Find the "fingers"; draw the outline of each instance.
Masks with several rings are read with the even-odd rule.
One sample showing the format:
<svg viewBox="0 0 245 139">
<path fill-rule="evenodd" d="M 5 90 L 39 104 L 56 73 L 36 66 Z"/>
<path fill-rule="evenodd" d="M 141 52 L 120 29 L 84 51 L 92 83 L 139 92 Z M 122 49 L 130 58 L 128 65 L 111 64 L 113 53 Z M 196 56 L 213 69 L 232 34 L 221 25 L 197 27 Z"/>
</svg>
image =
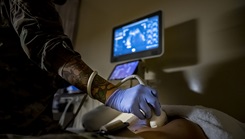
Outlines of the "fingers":
<svg viewBox="0 0 245 139">
<path fill-rule="evenodd" d="M 131 113 L 132 113 L 140 119 L 143 120 L 141 119 L 146 119 L 145 114 L 145 112 L 139 108 L 134 108 L 136 109 L 132 109 Z"/>
<path fill-rule="evenodd" d="M 136 111 L 139 116 L 138 116 L 141 120 L 142 118 L 144 119 L 148 119 L 152 117 L 152 113 L 153 114 L 157 116 L 160 116 L 161 112 L 161 106 L 158 100 L 158 92 L 155 90 L 147 86 L 144 86 L 144 89 L 140 91 L 144 91 L 143 96 L 139 101 L 139 109 L 138 107 Z M 144 117 L 143 118 L 141 113 L 143 113 Z M 140 113 L 139 112 L 139 111 L 144 111 Z"/>
<path fill-rule="evenodd" d="M 161 105 L 159 101 L 158 100 L 158 95 L 157 91 L 152 89 L 151 92 L 152 96 L 150 96 L 147 98 L 146 99 L 148 100 L 146 100 L 149 106 L 150 104 L 151 108 L 155 115 L 160 116 L 161 112 Z"/>
<path fill-rule="evenodd" d="M 141 104 L 140 109 L 141 113 L 143 113 L 144 117 L 144 119 L 148 119 L 152 117 L 153 114 L 157 115 L 155 116 L 160 116 L 161 114 L 161 106 L 159 102 L 158 104 L 158 100 L 157 102 L 156 100 L 154 104 L 144 103 Z"/>
<path fill-rule="evenodd" d="M 161 106 L 159 102 L 157 101 L 156 100 L 154 104 L 151 104 L 154 112 L 156 116 L 160 116 L 161 114 Z"/>
<path fill-rule="evenodd" d="M 152 89 L 151 90 L 151 94 L 157 98 L 158 98 L 158 92 L 156 90 Z"/>
<path fill-rule="evenodd" d="M 131 112 L 136 115 L 139 119 L 147 119 L 151 118 L 153 114 L 157 115 L 158 117 L 161 113 L 161 110 L 160 103 L 157 102 L 159 101 L 155 101 L 155 103 L 154 104 L 150 104 L 145 101 L 142 101 L 139 106 L 140 107 L 134 107 Z"/>
<path fill-rule="evenodd" d="M 152 114 L 152 110 L 148 103 L 144 100 L 145 101 L 140 103 L 140 107 L 141 111 L 145 112 L 144 113 L 144 116 L 146 117 L 143 117 L 147 119 L 151 118 Z"/>
</svg>

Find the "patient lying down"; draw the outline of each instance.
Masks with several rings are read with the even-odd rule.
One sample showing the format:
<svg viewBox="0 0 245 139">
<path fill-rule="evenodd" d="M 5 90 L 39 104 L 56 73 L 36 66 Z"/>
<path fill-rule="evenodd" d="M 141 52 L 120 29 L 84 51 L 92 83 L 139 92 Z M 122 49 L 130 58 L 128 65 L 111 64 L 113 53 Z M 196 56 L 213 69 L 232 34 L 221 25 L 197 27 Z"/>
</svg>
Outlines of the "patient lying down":
<svg viewBox="0 0 245 139">
<path fill-rule="evenodd" d="M 1 135 L 0 133 L 0 138 L 8 136 L 8 139 L 61 139 L 86 139 L 98 139 L 98 137 L 101 139 L 143 139 L 141 138 L 148 139 L 245 139 L 245 123 L 243 123 L 234 118 L 229 115 L 218 110 L 201 106 L 172 105 L 162 105 L 162 109 L 166 112 L 168 119 L 166 124 L 162 126 L 155 128 L 151 128 L 146 120 L 141 120 L 136 117 L 131 117 L 126 121 L 130 123 L 128 127 L 114 132 L 108 136 L 100 136 L 97 131 L 102 127 L 100 126 L 106 125 L 111 122 L 117 117 L 121 115 L 121 113 L 107 107 L 101 106 L 85 114 L 82 119 L 83 126 L 87 130 L 75 132 L 79 134 L 54 134 L 38 137 L 26 137 L 11 135 Z"/>
<path fill-rule="evenodd" d="M 135 117 L 133 120 L 129 121 L 130 124 L 127 129 L 131 134 L 130 138 L 131 137 L 138 137 L 156 139 L 186 139 L 184 138 L 192 139 L 190 138 L 199 139 L 218 139 L 216 138 L 229 139 L 233 138 L 236 139 L 245 139 L 245 124 L 241 122 L 229 115 L 225 113 L 215 109 L 201 106 L 173 105 L 162 105 L 162 108 L 166 113 L 168 117 L 168 122 L 163 126 L 155 128 L 151 128 L 145 120 L 141 120 Z M 99 128 L 103 125 L 107 123 L 119 115 L 121 113 L 108 108 L 101 106 L 85 115 L 83 119 L 83 124 L 85 128 L 91 131 Z M 126 132 L 122 132 L 115 135 L 116 136 L 122 136 L 129 137 Z M 97 118 L 98 115 L 104 119 L 102 120 Z"/>
<path fill-rule="evenodd" d="M 128 129 L 120 130 L 115 134 L 111 134 L 114 136 L 119 137 L 140 137 L 146 139 L 193 139 L 207 139 L 206 135 L 205 134 L 201 128 L 196 124 L 190 121 L 180 117 L 175 116 L 169 117 L 168 118 L 168 122 L 164 125 L 160 127 L 155 128 L 151 128 L 148 121 L 146 120 L 141 120 L 134 116 L 128 120 L 126 121 L 130 123 L 130 125 L 126 128 Z M 91 130 L 95 130 L 99 128 L 99 125 L 103 124 L 101 119 L 99 120 L 94 120 L 99 118 L 92 117 L 96 115 L 98 116 L 99 115 L 104 118 L 115 117 L 118 113 L 111 109 L 105 108 L 107 107 L 100 106 L 100 108 L 89 113 L 87 115 L 85 119 L 83 119 L 85 123 L 84 124 L 85 128 L 86 128 L 91 131 Z M 89 126 L 93 126 L 94 127 L 89 127 Z M 97 125 L 98 127 L 95 126 Z"/>
</svg>

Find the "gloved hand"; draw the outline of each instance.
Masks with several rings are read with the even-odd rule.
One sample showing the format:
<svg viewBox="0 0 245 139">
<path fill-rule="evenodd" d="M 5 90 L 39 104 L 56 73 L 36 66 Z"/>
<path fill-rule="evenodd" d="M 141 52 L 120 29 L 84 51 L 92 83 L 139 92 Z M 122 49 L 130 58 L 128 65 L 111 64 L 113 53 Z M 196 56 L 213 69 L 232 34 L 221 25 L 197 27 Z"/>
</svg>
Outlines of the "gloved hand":
<svg viewBox="0 0 245 139">
<path fill-rule="evenodd" d="M 105 105 L 115 109 L 122 112 L 127 113 L 131 113 L 141 119 L 147 119 L 151 118 L 153 111 L 158 117 L 161 113 L 161 109 L 160 104 L 158 100 L 158 96 L 156 90 L 153 89 L 147 86 L 140 84 L 128 89 L 117 89 L 108 99 L 105 104 Z M 140 111 L 141 109 L 145 114 L 145 115 Z"/>
</svg>

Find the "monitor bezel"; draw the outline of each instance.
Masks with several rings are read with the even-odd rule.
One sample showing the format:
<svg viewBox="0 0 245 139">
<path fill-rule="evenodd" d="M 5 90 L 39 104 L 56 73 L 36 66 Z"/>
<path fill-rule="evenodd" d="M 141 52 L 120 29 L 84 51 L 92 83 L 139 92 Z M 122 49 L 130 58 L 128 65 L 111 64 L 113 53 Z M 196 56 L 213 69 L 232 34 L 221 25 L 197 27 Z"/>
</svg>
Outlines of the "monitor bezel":
<svg viewBox="0 0 245 139">
<path fill-rule="evenodd" d="M 113 27 L 112 32 L 112 38 L 111 53 L 110 62 L 112 63 L 125 61 L 140 60 L 151 58 L 158 57 L 162 55 L 164 50 L 163 48 L 163 44 L 162 43 L 164 38 L 162 28 L 163 23 L 162 22 L 163 17 L 162 16 L 162 11 L 160 10 L 157 11 L 152 13 L 136 19 L 126 23 Z M 159 20 L 158 19 L 159 31 L 159 45 L 157 48 L 145 50 L 145 51 L 136 52 L 136 53 L 127 54 L 119 56 L 114 56 L 114 38 L 115 32 L 116 30 L 128 25 L 132 24 L 139 21 L 143 20 L 147 18 L 153 17 L 154 16 L 158 16 Z"/>
</svg>

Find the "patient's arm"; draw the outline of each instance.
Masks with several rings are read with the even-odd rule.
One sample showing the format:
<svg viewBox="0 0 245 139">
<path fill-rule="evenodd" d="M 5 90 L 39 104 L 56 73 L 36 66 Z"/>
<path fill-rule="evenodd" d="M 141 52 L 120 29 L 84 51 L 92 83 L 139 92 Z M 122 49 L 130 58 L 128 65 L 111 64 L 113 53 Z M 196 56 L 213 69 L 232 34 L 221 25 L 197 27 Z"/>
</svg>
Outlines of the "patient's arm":
<svg viewBox="0 0 245 139">
<path fill-rule="evenodd" d="M 196 124 L 192 122 L 185 119 L 179 118 L 177 119 L 175 119 L 169 122 L 165 125 L 161 127 L 153 128 L 151 128 L 143 125 L 139 126 L 135 131 L 135 127 L 133 132 L 142 137 L 145 139 L 207 139 L 207 138 L 201 128 Z"/>
</svg>

